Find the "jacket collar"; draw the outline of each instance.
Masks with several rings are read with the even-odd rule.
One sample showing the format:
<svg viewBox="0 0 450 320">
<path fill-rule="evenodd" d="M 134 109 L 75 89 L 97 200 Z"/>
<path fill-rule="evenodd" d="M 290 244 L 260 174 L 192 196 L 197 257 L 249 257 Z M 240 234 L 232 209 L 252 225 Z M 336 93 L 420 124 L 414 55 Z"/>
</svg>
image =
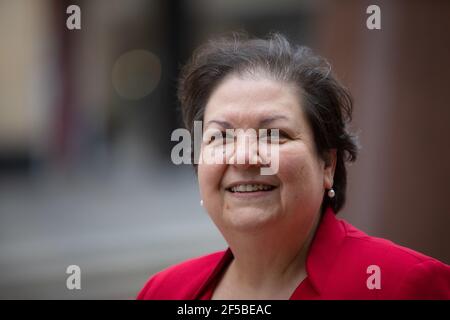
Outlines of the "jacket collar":
<svg viewBox="0 0 450 320">
<path fill-rule="evenodd" d="M 310 247 L 306 262 L 306 269 L 309 280 L 316 291 L 320 294 L 326 286 L 327 282 L 329 279 L 329 270 L 331 270 L 337 257 L 338 257 L 340 248 L 345 238 L 346 232 L 344 225 L 340 220 L 336 218 L 335 212 L 328 206 L 322 217 Z"/>
<path fill-rule="evenodd" d="M 326 286 L 329 276 L 329 270 L 331 270 L 334 263 L 339 254 L 339 250 L 345 238 L 346 232 L 344 225 L 336 216 L 332 208 L 328 207 L 324 213 L 314 236 L 306 259 L 306 266 L 307 278 L 310 282 L 317 293 L 321 294 Z M 223 253 L 216 266 L 203 284 L 196 292 L 194 296 L 198 298 L 212 283 L 211 282 L 216 281 L 219 274 L 234 258 L 231 250 L 229 247 Z M 292 296 L 298 296 L 301 285 L 299 285 Z"/>
</svg>

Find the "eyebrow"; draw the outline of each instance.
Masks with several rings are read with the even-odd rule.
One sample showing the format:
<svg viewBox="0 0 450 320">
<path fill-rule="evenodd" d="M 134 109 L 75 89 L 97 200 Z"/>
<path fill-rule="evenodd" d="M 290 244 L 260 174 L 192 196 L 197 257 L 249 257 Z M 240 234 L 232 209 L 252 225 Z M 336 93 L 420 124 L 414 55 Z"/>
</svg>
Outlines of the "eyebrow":
<svg viewBox="0 0 450 320">
<path fill-rule="evenodd" d="M 262 119 L 259 123 L 259 126 L 265 126 L 277 120 L 289 120 L 286 116 L 280 115 L 275 115 L 277 116 L 273 116 Z M 216 123 L 220 125 L 226 129 L 230 129 L 234 127 L 227 121 L 215 120 L 211 120 L 207 122 L 206 126 L 210 125 L 212 123 Z"/>
</svg>

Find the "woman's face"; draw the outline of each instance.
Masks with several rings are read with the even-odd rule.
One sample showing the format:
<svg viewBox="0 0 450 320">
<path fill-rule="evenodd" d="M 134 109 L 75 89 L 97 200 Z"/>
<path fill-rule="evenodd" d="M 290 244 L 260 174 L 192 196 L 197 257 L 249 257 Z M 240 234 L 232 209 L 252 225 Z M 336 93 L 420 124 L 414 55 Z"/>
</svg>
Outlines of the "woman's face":
<svg viewBox="0 0 450 320">
<path fill-rule="evenodd" d="M 200 163 L 198 167 L 199 186 L 205 208 L 220 230 L 230 230 L 255 231 L 264 228 L 284 225 L 296 228 L 299 224 L 311 226 L 315 217 L 319 212 L 325 190 L 332 187 L 332 166 L 328 166 L 316 153 L 313 134 L 303 112 L 298 91 L 294 85 L 271 80 L 263 76 L 249 78 L 232 75 L 226 78 L 213 92 L 206 106 L 203 125 L 204 133 L 213 130 L 225 132 L 226 129 L 256 129 L 279 129 L 278 160 L 278 171 L 273 175 L 261 175 L 261 164 L 248 161 L 258 150 L 242 143 L 244 139 L 232 141 L 233 147 L 224 157 L 228 159 L 235 157 L 237 152 L 245 154 L 245 163 Z M 205 135 L 201 149 L 202 155 L 214 148 L 221 150 L 216 141 L 211 141 Z M 247 185 L 260 185 L 256 190 Z"/>
</svg>

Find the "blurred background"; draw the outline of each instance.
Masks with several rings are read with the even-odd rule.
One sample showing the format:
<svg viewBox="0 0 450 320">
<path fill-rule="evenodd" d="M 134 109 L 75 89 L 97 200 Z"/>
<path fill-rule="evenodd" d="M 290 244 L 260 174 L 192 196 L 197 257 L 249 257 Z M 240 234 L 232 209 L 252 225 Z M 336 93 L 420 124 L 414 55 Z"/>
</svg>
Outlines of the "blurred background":
<svg viewBox="0 0 450 320">
<path fill-rule="evenodd" d="M 243 29 L 256 36 L 263 36 L 272 31 L 282 32 L 295 42 L 311 46 L 329 60 L 341 81 L 350 88 L 355 98 L 354 129 L 359 135 L 362 147 L 358 161 L 349 168 L 348 202 L 340 216 L 369 234 L 387 238 L 450 264 L 450 203 L 448 199 L 450 175 L 450 59 L 450 1 L 409 1 L 207 0 L 71 0 L 0 0 L 0 299 L 133 299 L 150 275 L 178 261 L 226 248 L 221 236 L 200 206 L 196 178 L 191 166 L 175 166 L 170 159 L 172 130 L 181 126 L 177 110 L 176 83 L 178 72 L 196 46 L 209 37 L 225 31 Z M 81 290 L 67 290 L 66 285 L 66 267 L 73 264 L 81 267 Z M 368 30 L 366 8 L 373 3 L 381 7 L 381 30 Z M 71 3 L 81 7 L 81 30 L 68 30 L 66 9 Z"/>
</svg>

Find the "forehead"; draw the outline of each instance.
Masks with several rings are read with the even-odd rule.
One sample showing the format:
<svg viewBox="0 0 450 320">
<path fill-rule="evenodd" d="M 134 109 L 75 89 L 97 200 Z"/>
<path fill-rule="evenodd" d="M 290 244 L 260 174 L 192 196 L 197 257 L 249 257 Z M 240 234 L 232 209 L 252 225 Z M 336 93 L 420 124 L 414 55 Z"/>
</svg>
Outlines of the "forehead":
<svg viewBox="0 0 450 320">
<path fill-rule="evenodd" d="M 287 83 L 270 79 L 265 77 L 244 77 L 233 75 L 224 79 L 220 85 L 214 90 L 210 97 L 206 106 L 204 117 L 205 122 L 212 120 L 224 120 L 229 121 L 236 125 L 241 122 L 258 122 L 261 118 L 274 117 L 281 115 L 296 122 L 303 120 L 299 91 L 294 84 Z"/>
</svg>

